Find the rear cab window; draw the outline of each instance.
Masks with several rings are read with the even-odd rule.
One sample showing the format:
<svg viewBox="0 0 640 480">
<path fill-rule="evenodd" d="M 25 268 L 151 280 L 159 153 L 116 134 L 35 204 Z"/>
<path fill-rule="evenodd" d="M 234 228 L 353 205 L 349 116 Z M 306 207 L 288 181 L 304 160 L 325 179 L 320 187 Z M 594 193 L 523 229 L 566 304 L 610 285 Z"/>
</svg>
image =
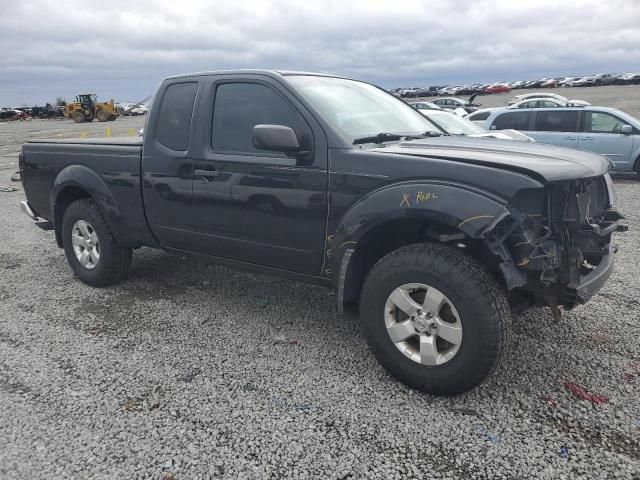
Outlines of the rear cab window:
<svg viewBox="0 0 640 480">
<path fill-rule="evenodd" d="M 168 86 L 165 91 L 159 108 L 158 121 L 155 136 L 157 141 L 162 145 L 172 150 L 179 151 L 186 151 L 188 147 L 189 137 L 198 82 L 184 82 L 182 83 L 175 83 Z"/>
</svg>

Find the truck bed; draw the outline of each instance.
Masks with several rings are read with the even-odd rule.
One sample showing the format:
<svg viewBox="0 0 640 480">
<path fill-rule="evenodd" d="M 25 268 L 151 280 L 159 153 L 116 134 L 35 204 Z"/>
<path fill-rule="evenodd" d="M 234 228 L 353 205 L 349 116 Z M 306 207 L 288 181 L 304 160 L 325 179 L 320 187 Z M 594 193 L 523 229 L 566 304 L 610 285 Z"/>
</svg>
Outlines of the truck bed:
<svg viewBox="0 0 640 480">
<path fill-rule="evenodd" d="M 94 198 L 102 205 L 106 215 L 119 219 L 112 225 L 117 225 L 118 231 L 112 232 L 125 244 L 131 244 L 136 239 L 145 239 L 150 235 L 145 219 L 142 201 L 140 171 L 141 167 L 142 137 L 113 137 L 109 138 L 45 139 L 32 140 L 23 146 L 23 161 L 24 166 L 23 185 L 28 199 L 37 216 L 55 222 L 55 212 L 50 199 L 63 189 L 67 189 L 80 179 L 84 188 L 90 187 Z"/>
</svg>

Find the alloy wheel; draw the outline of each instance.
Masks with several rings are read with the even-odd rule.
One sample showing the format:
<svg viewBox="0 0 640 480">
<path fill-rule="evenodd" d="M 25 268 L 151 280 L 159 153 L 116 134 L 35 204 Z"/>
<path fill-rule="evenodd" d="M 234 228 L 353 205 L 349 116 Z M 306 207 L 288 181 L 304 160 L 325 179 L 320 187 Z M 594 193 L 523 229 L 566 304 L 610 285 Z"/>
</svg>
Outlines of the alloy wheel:
<svg viewBox="0 0 640 480">
<path fill-rule="evenodd" d="M 100 245 L 97 233 L 92 225 L 88 222 L 84 220 L 78 220 L 73 226 L 71 235 L 73 248 L 76 257 L 82 266 L 88 269 L 92 269 L 96 267 L 99 261 L 100 255 Z"/>
<path fill-rule="evenodd" d="M 396 348 L 407 357 L 417 363 L 430 366 L 442 365 L 452 360 L 459 351 L 462 341 L 462 325 L 459 314 L 448 297 L 434 287 L 420 283 L 409 283 L 396 288 L 389 296 L 386 302 L 384 315 L 387 331 Z"/>
</svg>

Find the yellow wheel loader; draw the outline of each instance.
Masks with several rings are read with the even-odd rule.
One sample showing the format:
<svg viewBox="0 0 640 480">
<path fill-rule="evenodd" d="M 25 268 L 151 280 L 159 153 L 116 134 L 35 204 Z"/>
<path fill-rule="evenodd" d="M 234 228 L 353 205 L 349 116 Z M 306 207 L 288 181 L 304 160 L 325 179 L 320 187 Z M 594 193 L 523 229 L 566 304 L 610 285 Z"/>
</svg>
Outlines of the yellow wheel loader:
<svg viewBox="0 0 640 480">
<path fill-rule="evenodd" d="M 108 102 L 97 102 L 96 94 L 81 94 L 76 97 L 75 102 L 71 102 L 66 104 L 64 112 L 65 117 L 72 119 L 77 123 L 90 122 L 96 119 L 101 122 L 112 121 L 116 119 L 118 115 L 115 108 L 114 100 L 112 99 Z"/>
</svg>

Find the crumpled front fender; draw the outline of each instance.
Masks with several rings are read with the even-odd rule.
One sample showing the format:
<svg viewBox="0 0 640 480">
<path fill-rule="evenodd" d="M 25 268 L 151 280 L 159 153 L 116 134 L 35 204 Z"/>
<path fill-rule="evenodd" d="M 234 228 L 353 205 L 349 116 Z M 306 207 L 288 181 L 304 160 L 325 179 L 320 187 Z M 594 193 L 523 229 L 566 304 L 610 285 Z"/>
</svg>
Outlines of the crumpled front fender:
<svg viewBox="0 0 640 480">
<path fill-rule="evenodd" d="M 414 218 L 437 222 L 451 227 L 472 238 L 480 238 L 484 232 L 494 226 L 510 213 L 506 208 L 507 200 L 471 189 L 464 186 L 421 181 L 398 184 L 375 191 L 364 197 L 345 214 L 334 232 L 330 232 L 327 238 L 323 274 L 337 281 L 340 270 L 344 268 L 342 264 L 343 256 L 346 249 L 357 249 L 358 243 L 375 228 L 388 221 L 405 218 Z"/>
</svg>

